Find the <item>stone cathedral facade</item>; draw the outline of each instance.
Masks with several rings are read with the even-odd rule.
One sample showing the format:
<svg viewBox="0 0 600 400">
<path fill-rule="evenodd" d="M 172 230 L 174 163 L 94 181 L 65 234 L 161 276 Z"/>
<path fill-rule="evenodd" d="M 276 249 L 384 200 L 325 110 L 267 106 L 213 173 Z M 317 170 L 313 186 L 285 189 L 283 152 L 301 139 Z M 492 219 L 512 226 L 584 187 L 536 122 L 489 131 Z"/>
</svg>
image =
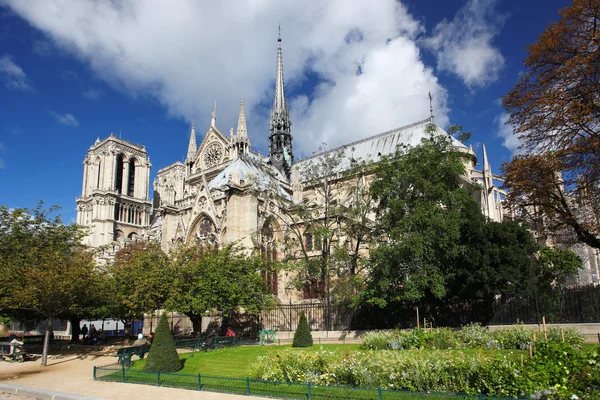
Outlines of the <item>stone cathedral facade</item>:
<svg viewBox="0 0 600 400">
<path fill-rule="evenodd" d="M 196 143 L 196 126 L 192 123 L 185 161 L 160 168 L 153 183 L 153 198 L 151 202 L 149 182 L 151 165 L 145 147 L 128 142 L 112 135 L 93 144 L 85 157 L 82 195 L 77 200 L 77 223 L 91 229 L 85 244 L 102 249 L 104 258 L 109 259 L 126 241 L 139 239 L 159 241 L 165 251 L 181 243 L 220 245 L 238 241 L 248 249 L 271 247 L 272 254 L 277 254 L 277 245 L 286 233 L 278 217 L 280 204 L 271 200 L 273 192 L 290 202 L 314 201 L 314 191 L 304 184 L 302 170 L 309 163 L 334 151 L 342 154 L 341 168 L 348 168 L 353 160 L 377 161 L 381 156 L 393 153 L 399 144 L 418 145 L 432 127 L 438 134 L 449 135 L 433 121 L 433 109 L 426 119 L 363 139 L 301 160 L 295 160 L 293 149 L 292 124 L 285 96 L 281 37 L 278 42 L 274 101 L 270 119 L 268 140 L 269 154 L 265 157 L 252 150 L 247 128 L 243 100 L 240 105 L 237 129 L 227 134 L 217 127 L 216 109 L 213 108 L 211 122 L 200 144 Z M 498 177 L 493 175 L 483 146 L 483 161 L 481 170 L 475 169 L 477 159 L 474 150 L 453 139 L 453 144 L 468 155 L 465 180 L 481 183 L 481 193 L 478 197 L 482 212 L 492 220 L 499 221 L 503 218 L 500 189 L 493 184 Z M 307 294 L 285 290 L 287 276 L 276 276 L 268 278 L 272 287 L 282 301 L 302 300 Z"/>
</svg>

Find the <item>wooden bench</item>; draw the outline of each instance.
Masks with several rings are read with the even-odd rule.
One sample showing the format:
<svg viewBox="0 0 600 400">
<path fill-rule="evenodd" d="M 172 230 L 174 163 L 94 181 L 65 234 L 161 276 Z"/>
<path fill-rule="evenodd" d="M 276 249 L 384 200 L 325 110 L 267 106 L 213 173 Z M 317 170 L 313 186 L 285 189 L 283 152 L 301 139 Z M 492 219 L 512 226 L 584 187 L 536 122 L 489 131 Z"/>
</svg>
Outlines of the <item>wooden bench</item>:
<svg viewBox="0 0 600 400">
<path fill-rule="evenodd" d="M 193 350 L 193 351 L 197 351 L 201 349 L 202 348 L 202 344 L 205 340 L 200 338 L 195 338 L 193 339 L 184 339 L 176 340 L 175 343 L 176 348 L 189 348 Z"/>
<path fill-rule="evenodd" d="M 212 349 L 217 348 L 222 348 L 226 345 L 234 346 L 238 344 L 238 337 L 236 336 L 218 336 L 220 337 L 215 337 L 212 339 L 211 346 Z"/>
<path fill-rule="evenodd" d="M 124 347 L 119 349 L 115 355 L 119 357 L 118 363 L 122 364 L 128 367 L 131 365 L 131 357 L 134 355 L 138 355 L 140 359 L 143 359 L 146 353 L 149 352 L 151 345 L 144 345 L 142 346 Z"/>
</svg>

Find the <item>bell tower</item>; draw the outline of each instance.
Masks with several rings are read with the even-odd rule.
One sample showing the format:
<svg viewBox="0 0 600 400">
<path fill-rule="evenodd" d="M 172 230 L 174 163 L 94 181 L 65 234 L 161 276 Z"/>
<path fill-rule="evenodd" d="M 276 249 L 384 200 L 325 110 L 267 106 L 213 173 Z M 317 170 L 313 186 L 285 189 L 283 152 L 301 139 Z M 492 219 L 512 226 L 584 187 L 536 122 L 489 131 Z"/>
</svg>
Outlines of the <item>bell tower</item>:
<svg viewBox="0 0 600 400">
<path fill-rule="evenodd" d="M 95 247 L 106 245 L 112 242 L 135 238 L 143 235 L 150 221 L 151 203 L 148 198 L 150 169 L 151 165 L 145 147 L 137 145 L 121 139 L 111 134 L 108 138 L 102 141 L 98 139 L 90 148 L 84 160 L 84 169 L 82 191 L 82 196 L 76 199 L 77 207 L 77 223 L 89 228 L 89 235 L 84 239 L 85 244 Z"/>
</svg>

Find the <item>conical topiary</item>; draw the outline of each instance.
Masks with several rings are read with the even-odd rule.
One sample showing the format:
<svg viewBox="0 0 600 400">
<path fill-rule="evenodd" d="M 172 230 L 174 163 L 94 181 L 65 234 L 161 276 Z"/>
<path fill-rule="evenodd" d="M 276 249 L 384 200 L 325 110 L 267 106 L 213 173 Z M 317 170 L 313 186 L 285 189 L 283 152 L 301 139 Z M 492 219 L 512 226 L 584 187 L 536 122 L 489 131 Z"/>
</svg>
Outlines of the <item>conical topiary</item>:
<svg viewBox="0 0 600 400">
<path fill-rule="evenodd" d="M 313 341 L 309 326 L 304 312 L 302 312 L 300 316 L 300 320 L 295 333 L 294 336 L 292 347 L 309 347 L 313 345 Z"/>
<path fill-rule="evenodd" d="M 181 369 L 182 365 L 177 352 L 174 341 L 169 328 L 166 313 L 163 313 L 156 330 L 155 337 L 151 346 L 145 366 L 145 370 L 167 372 L 173 372 Z"/>
</svg>

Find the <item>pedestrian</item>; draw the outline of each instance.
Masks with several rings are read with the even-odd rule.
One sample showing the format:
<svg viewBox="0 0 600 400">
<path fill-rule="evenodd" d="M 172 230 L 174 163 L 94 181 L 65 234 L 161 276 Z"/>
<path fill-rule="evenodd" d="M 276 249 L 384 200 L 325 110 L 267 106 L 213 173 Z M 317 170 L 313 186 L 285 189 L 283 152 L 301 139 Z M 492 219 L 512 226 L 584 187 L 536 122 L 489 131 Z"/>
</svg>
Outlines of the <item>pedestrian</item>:
<svg viewBox="0 0 600 400">
<path fill-rule="evenodd" d="M 132 345 L 133 346 L 140 346 L 148 344 L 142 333 L 139 333 L 137 337 L 137 338 Z"/>
<path fill-rule="evenodd" d="M 84 339 L 85 341 L 86 336 L 88 333 L 88 328 L 86 324 L 85 323 L 81 329 L 82 339 Z"/>
</svg>

